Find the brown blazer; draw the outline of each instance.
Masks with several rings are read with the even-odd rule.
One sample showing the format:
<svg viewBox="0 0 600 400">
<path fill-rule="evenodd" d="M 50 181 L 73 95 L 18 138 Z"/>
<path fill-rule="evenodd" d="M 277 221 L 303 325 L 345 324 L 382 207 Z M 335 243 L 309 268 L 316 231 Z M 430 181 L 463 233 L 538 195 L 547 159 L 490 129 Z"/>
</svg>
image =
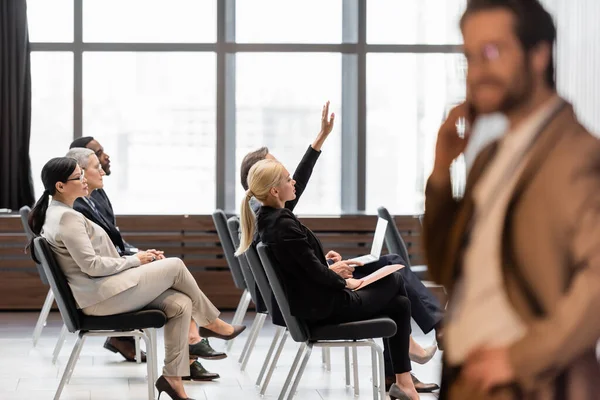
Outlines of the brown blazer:
<svg viewBox="0 0 600 400">
<path fill-rule="evenodd" d="M 563 398 L 582 400 L 600 398 L 600 369 L 595 354 L 596 344 L 600 336 L 600 142 L 579 123 L 570 104 L 566 103 L 539 135 L 530 151 L 526 165 L 509 202 L 502 237 L 502 265 L 505 288 L 512 305 L 527 326 L 529 332 L 509 349 L 510 359 L 517 374 L 518 384 L 525 394 L 522 398 L 548 399 Z M 474 208 L 472 189 L 493 157 L 497 147 L 495 142 L 481 152 L 468 177 L 464 198 L 460 201 L 454 201 L 450 185 L 441 189 L 428 184 L 426 190 L 426 210 L 423 223 L 425 251 L 432 279 L 446 286 L 452 302 L 453 286 L 461 274 L 461 262 L 470 219 Z M 512 398 L 508 392 L 501 392 L 496 395 L 486 395 L 480 398 L 493 399 Z M 451 399 L 466 395 L 457 389 Z"/>
</svg>

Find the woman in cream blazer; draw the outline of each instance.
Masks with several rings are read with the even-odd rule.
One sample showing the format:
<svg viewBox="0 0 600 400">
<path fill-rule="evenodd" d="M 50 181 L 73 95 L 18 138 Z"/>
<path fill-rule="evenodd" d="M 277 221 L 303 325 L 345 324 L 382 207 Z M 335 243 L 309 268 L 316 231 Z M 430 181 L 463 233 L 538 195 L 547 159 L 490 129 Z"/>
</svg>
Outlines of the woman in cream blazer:
<svg viewBox="0 0 600 400">
<path fill-rule="evenodd" d="M 219 312 L 199 288 L 195 280 L 181 260 L 176 258 L 164 258 L 161 252 L 151 250 L 130 256 L 120 257 L 109 237 L 103 229 L 71 208 L 75 200 L 88 194 L 87 182 L 83 171 L 74 159 L 62 157 L 52 159 L 43 167 L 42 176 L 45 191 L 30 213 L 29 224 L 35 234 L 43 236 L 50 244 L 57 261 L 65 275 L 79 308 L 87 315 L 101 316 L 129 312 L 147 308 L 161 309 L 169 317 L 165 329 L 165 364 L 162 375 L 155 384 L 160 392 L 165 391 L 174 399 L 188 399 L 180 377 L 190 375 L 188 338 L 189 320 L 194 320 L 198 326 L 203 327 L 203 335 L 231 339 L 243 331 L 243 326 L 231 326 L 218 318 Z"/>
</svg>

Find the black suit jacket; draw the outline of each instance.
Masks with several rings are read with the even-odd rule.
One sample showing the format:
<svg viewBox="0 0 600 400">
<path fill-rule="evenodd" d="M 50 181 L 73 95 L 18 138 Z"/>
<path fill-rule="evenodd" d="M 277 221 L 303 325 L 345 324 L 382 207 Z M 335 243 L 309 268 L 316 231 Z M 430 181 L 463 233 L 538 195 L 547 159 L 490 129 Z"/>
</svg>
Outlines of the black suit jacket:
<svg viewBox="0 0 600 400">
<path fill-rule="evenodd" d="M 329 317 L 337 304 L 343 304 L 350 293 L 345 287 L 345 280 L 329 269 L 321 243 L 311 230 L 304 226 L 291 211 L 285 208 L 279 209 L 263 206 L 258 214 L 257 225 L 261 241 L 268 245 L 275 260 L 277 273 L 281 279 L 289 301 L 292 315 L 311 321 L 317 321 Z"/>
<path fill-rule="evenodd" d="M 136 252 L 131 251 L 131 247 L 125 242 L 116 226 L 110 221 L 109 221 L 101 211 L 97 201 L 93 198 L 87 199 L 95 204 L 98 212 L 95 212 L 89 204 L 82 198 L 78 198 L 75 202 L 73 206 L 74 209 L 82 214 L 87 218 L 103 228 L 108 235 L 120 254 L 123 255 L 131 255 Z"/>
<path fill-rule="evenodd" d="M 293 178 L 296 182 L 296 197 L 294 200 L 286 202 L 286 209 L 293 211 L 303 193 L 307 186 L 315 165 L 321 153 L 321 152 L 313 149 L 312 146 L 309 146 L 294 173 Z M 281 326 L 285 326 L 285 323 L 274 296 L 271 296 L 272 308 L 274 311 L 271 317 L 274 324 Z M 251 207 L 257 216 L 260 212 L 261 206 L 260 202 L 253 198 L 251 201 Z M 264 300 L 260 294 L 260 292 L 257 287 L 256 293 L 258 294 L 257 305 L 257 309 L 265 309 Z M 253 245 L 255 246 L 260 242 L 260 238 L 258 232 L 255 236 Z"/>
<path fill-rule="evenodd" d="M 117 227 L 116 219 L 112 205 L 106 193 L 103 189 L 97 189 L 92 192 L 91 197 L 94 201 L 94 203 L 100 213 L 108 223 L 118 231 L 118 225 Z M 118 233 L 119 237 L 123 244 L 124 251 L 124 255 L 136 254 L 137 249 L 125 241 L 122 237 L 120 233 Z M 113 239 L 113 242 L 118 249 L 120 249 L 117 243 Z"/>
<path fill-rule="evenodd" d="M 95 200 L 95 204 L 102 215 L 106 220 L 116 226 L 116 218 L 113 210 L 112 205 L 106 193 L 103 189 L 97 189 L 92 192 L 91 198 Z"/>
</svg>

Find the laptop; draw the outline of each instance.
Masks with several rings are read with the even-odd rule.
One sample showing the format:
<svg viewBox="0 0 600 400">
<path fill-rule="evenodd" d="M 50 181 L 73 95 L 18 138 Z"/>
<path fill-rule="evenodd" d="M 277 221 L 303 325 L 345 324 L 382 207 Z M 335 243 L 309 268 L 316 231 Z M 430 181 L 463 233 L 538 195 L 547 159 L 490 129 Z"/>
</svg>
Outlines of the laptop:
<svg viewBox="0 0 600 400">
<path fill-rule="evenodd" d="M 382 248 L 385 238 L 385 234 L 387 229 L 388 221 L 382 218 L 378 218 L 377 224 L 370 254 L 348 260 L 348 261 L 352 262 L 353 261 L 362 263 L 366 265 L 367 264 L 378 261 L 380 257 Z"/>
</svg>

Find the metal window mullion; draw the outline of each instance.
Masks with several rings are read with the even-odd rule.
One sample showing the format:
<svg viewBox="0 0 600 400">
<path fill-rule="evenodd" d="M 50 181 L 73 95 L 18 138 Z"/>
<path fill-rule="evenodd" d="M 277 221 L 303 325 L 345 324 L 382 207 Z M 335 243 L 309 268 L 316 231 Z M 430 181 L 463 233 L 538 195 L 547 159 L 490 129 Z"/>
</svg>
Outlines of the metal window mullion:
<svg viewBox="0 0 600 400">
<path fill-rule="evenodd" d="M 217 16 L 218 20 L 217 27 L 217 43 L 216 47 L 217 59 L 216 131 L 217 135 L 216 142 L 216 207 L 228 211 L 235 211 L 235 157 L 236 153 L 235 110 L 235 54 L 230 51 L 231 43 L 235 43 L 235 0 L 224 0 L 218 2 Z"/>
<path fill-rule="evenodd" d="M 357 195 L 357 212 L 364 212 L 366 208 L 366 177 L 367 163 L 366 156 L 367 152 L 366 123 L 367 118 L 366 91 L 366 80 L 367 68 L 366 64 L 367 44 L 367 0 L 358 0 L 358 41 L 357 58 L 358 82 L 357 123 L 357 176 L 356 178 L 358 190 Z"/>
<path fill-rule="evenodd" d="M 83 42 L 82 37 L 83 33 L 82 30 L 83 0 L 74 0 L 74 33 L 73 50 L 74 62 L 73 69 L 74 73 L 73 80 L 73 138 L 75 139 L 83 136 L 82 105 L 82 71 L 83 67 L 82 54 L 82 46 Z"/>
<path fill-rule="evenodd" d="M 358 117 L 357 113 L 358 105 L 358 56 L 357 52 L 359 11 L 358 0 L 350 0 L 343 3 L 342 39 L 344 43 L 352 43 L 354 47 L 354 54 L 342 54 L 342 83 L 341 87 L 342 93 L 342 113 L 341 126 L 342 130 L 341 149 L 341 209 L 343 214 L 355 214 L 358 209 L 358 165 L 356 161 L 356 157 L 358 150 Z"/>
</svg>

